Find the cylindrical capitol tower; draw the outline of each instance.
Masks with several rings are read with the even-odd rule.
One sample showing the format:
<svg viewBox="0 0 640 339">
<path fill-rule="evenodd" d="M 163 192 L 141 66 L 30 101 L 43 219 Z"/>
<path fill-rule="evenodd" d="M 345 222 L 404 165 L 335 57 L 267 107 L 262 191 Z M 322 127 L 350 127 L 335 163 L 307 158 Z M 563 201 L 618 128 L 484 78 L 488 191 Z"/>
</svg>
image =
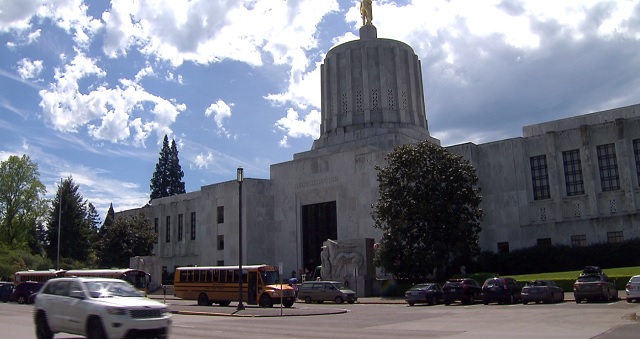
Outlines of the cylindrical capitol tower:
<svg viewBox="0 0 640 339">
<path fill-rule="evenodd" d="M 314 149 L 367 140 L 370 145 L 373 137 L 388 145 L 389 140 L 384 141 L 383 135 L 405 136 L 411 142 L 427 140 L 440 144 L 437 140 L 430 137 L 426 117 L 421 68 L 420 60 L 409 45 L 395 40 L 377 38 L 376 26 L 364 25 L 360 30 L 360 39 L 336 46 L 328 52 L 321 68 L 322 93 L 321 112 L 321 136 L 312 144 Z"/>
</svg>

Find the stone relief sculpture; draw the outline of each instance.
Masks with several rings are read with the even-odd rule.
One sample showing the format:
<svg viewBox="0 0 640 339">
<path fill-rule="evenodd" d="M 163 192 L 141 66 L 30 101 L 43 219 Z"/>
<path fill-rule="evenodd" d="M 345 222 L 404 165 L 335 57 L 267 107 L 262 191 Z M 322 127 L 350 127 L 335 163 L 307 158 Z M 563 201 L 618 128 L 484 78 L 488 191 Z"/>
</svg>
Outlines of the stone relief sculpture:
<svg viewBox="0 0 640 339">
<path fill-rule="evenodd" d="M 361 0 L 360 9 L 361 15 L 363 22 L 363 26 L 366 25 L 372 25 L 372 0 Z"/>
<path fill-rule="evenodd" d="M 345 253 L 341 253 L 336 256 L 334 261 L 335 265 L 335 269 L 334 276 L 348 275 L 346 270 L 353 270 L 354 268 L 359 272 L 364 272 L 364 259 L 362 255 L 358 253 L 350 252 Z M 353 272 L 347 272 L 352 274 Z"/>
</svg>

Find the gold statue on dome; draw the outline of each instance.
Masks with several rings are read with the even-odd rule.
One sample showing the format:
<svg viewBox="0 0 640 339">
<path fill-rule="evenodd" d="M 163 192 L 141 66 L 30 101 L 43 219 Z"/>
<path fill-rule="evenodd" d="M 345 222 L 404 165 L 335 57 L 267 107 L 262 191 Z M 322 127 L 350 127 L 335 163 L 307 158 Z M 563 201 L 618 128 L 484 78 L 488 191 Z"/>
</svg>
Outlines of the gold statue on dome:
<svg viewBox="0 0 640 339">
<path fill-rule="evenodd" d="M 366 25 L 372 25 L 372 0 L 361 0 L 360 9 L 361 15 L 363 22 L 363 26 Z"/>
</svg>

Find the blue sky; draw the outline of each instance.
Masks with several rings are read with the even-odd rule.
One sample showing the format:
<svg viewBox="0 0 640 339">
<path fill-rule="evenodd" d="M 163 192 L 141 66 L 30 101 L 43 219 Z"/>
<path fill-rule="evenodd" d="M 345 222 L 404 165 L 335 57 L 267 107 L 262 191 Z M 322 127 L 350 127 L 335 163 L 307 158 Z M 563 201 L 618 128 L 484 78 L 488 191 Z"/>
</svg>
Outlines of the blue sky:
<svg viewBox="0 0 640 339">
<path fill-rule="evenodd" d="M 84 198 L 93 203 L 103 219 L 110 202 L 116 211 L 143 206 L 148 200 L 149 186 L 165 133 L 177 143 L 187 191 L 199 190 L 201 186 L 235 179 L 236 168 L 243 165 L 246 177 L 269 178 L 269 165 L 293 160 L 293 154 L 309 150 L 314 139 L 319 136 L 320 84 L 319 68 L 326 52 L 334 45 L 356 39 L 361 22 L 357 0 L 106 0 L 0 0 L 0 160 L 27 153 L 38 166 L 49 197 L 54 195 L 61 178 L 72 176 Z M 411 45 L 421 60 L 429 131 L 445 146 L 466 142 L 482 143 L 520 136 L 524 125 L 640 103 L 640 1 L 570 0 L 471 1 L 455 0 L 374 0 L 373 21 L 380 38 L 396 39 Z"/>
</svg>

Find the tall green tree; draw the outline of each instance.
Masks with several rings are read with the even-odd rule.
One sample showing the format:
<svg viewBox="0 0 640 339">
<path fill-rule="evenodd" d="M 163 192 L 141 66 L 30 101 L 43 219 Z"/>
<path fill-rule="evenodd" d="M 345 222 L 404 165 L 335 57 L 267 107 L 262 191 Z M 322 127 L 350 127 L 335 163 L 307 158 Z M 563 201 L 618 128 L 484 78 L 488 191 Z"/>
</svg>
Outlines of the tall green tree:
<svg viewBox="0 0 640 339">
<path fill-rule="evenodd" d="M 151 194 L 150 195 L 150 200 L 185 193 L 185 185 L 182 179 L 184 174 L 179 163 L 177 145 L 173 139 L 170 147 L 167 135 L 164 135 L 163 144 L 160 154 L 159 159 L 152 177 L 150 185 Z"/>
<path fill-rule="evenodd" d="M 60 245 L 59 247 L 60 259 L 65 258 L 83 262 L 87 262 L 90 258 L 91 245 L 92 235 L 94 231 L 89 220 L 94 217 L 89 217 L 88 207 L 82 196 L 79 192 L 79 186 L 73 182 L 71 175 L 61 183 L 58 189 L 55 199 L 52 202 L 48 217 L 47 242 L 46 253 L 53 261 L 57 261 L 58 243 L 58 230 L 60 230 Z"/>
<path fill-rule="evenodd" d="M 99 245 L 99 251 L 100 265 L 104 267 L 128 267 L 130 257 L 152 255 L 156 237 L 153 227 L 148 219 L 142 213 L 138 215 L 116 218 L 111 225 L 105 226 L 101 233 L 101 239 Z"/>
<path fill-rule="evenodd" d="M 31 235 L 34 231 L 45 210 L 44 205 L 46 201 L 42 196 L 46 193 L 46 189 L 39 179 L 38 165 L 32 162 L 26 154 L 21 157 L 11 155 L 7 160 L 0 163 L 0 244 L 6 244 L 9 248 L 20 249 L 26 249 Z"/>
<path fill-rule="evenodd" d="M 174 195 L 181 194 L 185 193 L 185 184 L 182 180 L 184 176 L 184 172 L 182 170 L 179 162 L 178 151 L 175 140 L 172 140 L 171 147 L 171 156 L 169 166 L 169 186 L 168 190 L 170 195 Z"/>
<path fill-rule="evenodd" d="M 399 279 L 418 280 L 432 273 L 435 269 L 440 275 L 453 262 L 459 263 L 470 262 L 480 251 L 478 234 L 481 230 L 480 224 L 484 214 L 479 206 L 481 201 L 480 190 L 477 186 L 478 180 L 475 170 L 467 160 L 440 147 L 427 142 L 398 146 L 386 158 L 388 164 L 384 167 L 376 166 L 379 188 L 379 200 L 374 204 L 372 214 L 376 227 L 384 232 L 376 252 L 375 263 Z"/>
</svg>

